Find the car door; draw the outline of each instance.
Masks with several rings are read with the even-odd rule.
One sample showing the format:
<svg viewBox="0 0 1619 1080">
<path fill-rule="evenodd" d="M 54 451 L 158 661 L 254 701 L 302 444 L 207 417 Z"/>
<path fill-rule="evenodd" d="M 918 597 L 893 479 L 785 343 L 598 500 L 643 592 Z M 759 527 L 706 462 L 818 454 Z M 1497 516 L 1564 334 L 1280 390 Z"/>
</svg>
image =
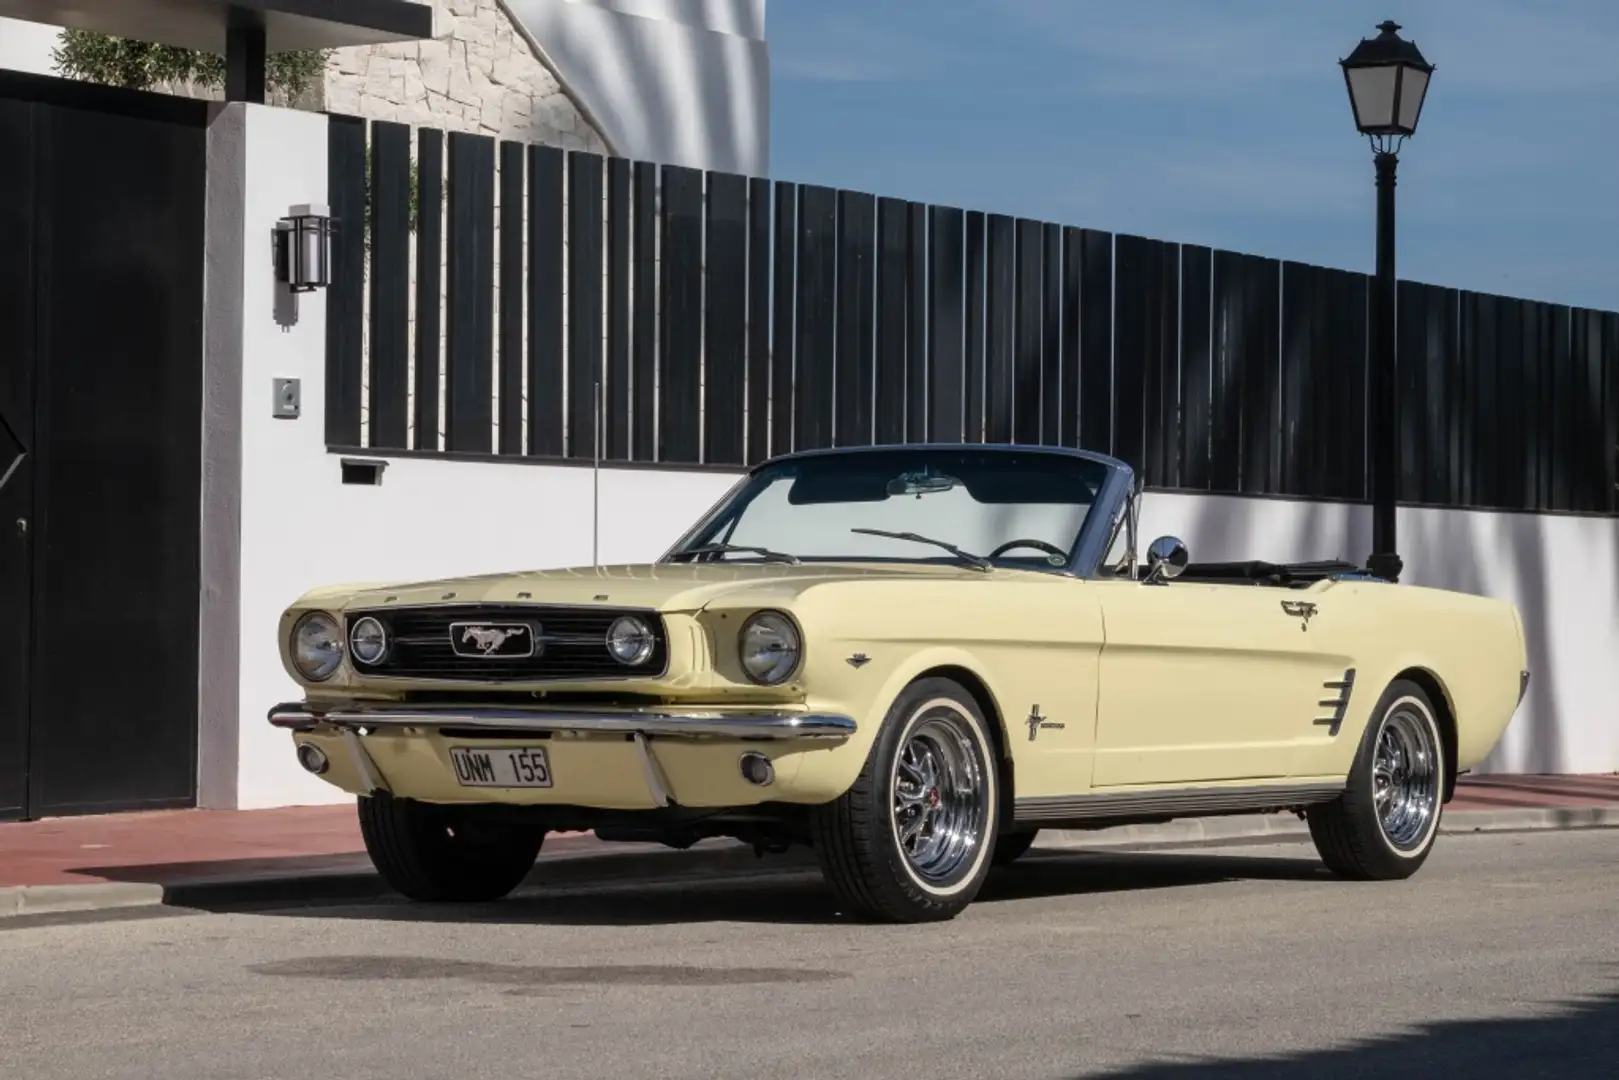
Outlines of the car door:
<svg viewBox="0 0 1619 1080">
<path fill-rule="evenodd" d="M 918 635 L 948 631 L 949 638 L 936 638 L 938 644 L 967 647 L 993 688 L 1004 724 L 1015 769 L 1018 798 L 1064 797 L 1085 791 L 1092 774 L 1099 660 L 1103 639 L 1103 619 L 1096 592 L 1088 582 L 1054 574 L 984 577 L 955 591 L 959 594 L 980 593 L 976 601 L 949 601 L 938 610 L 916 605 L 905 617 L 918 619 Z"/>
<path fill-rule="evenodd" d="M 1276 780 L 1292 775 L 1299 746 L 1321 735 L 1317 720 L 1333 712 L 1322 703 L 1338 694 L 1329 684 L 1342 679 L 1348 661 L 1322 648 L 1322 637 L 1311 624 L 1330 615 L 1331 600 L 1320 589 L 1296 590 L 1252 585 L 1182 582 L 1154 584 L 1126 581 L 1098 581 L 1105 628 L 1100 667 L 1093 787 Z"/>
</svg>

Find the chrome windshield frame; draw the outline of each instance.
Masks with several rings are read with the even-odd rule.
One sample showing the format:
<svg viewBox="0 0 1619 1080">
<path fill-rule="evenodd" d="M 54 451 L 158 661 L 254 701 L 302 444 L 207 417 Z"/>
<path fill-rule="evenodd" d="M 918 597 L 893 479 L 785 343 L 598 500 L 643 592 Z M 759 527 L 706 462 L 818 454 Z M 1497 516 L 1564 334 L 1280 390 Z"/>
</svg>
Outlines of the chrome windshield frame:
<svg viewBox="0 0 1619 1080">
<path fill-rule="evenodd" d="M 1130 508 L 1137 485 L 1134 470 L 1125 462 L 1105 454 L 1072 448 L 1017 444 L 907 443 L 806 450 L 776 456 L 751 467 L 660 556 L 657 563 L 666 564 L 712 526 L 758 473 L 781 463 L 813 458 L 862 455 L 887 452 L 948 452 L 965 450 L 1051 455 L 1080 459 L 1105 466 L 1108 472 L 1079 532 L 1071 557 L 1064 566 L 1051 568 L 1031 566 L 1022 569 L 1082 578 L 1095 578 L 1114 541 L 1119 524 Z"/>
</svg>

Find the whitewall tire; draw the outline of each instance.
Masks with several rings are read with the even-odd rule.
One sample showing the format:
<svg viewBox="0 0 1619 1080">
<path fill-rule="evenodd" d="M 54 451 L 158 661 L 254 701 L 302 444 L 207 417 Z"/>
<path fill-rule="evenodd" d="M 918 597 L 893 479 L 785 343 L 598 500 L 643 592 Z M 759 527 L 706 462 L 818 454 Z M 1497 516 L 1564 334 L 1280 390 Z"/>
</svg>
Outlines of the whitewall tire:
<svg viewBox="0 0 1619 1080">
<path fill-rule="evenodd" d="M 1342 797 L 1306 812 L 1312 838 L 1326 866 L 1341 876 L 1364 880 L 1389 880 L 1410 877 L 1426 861 L 1438 834 L 1447 779 L 1444 739 L 1434 704 L 1422 687 L 1408 680 L 1397 680 L 1388 687 L 1367 724 Z"/>
<path fill-rule="evenodd" d="M 953 918 L 976 897 L 987 874 L 1001 807 L 996 751 L 990 726 L 972 696 L 954 681 L 930 677 L 911 684 L 894 702 L 859 777 L 845 795 L 815 812 L 815 843 L 824 876 L 842 901 L 861 915 L 892 922 L 917 922 Z"/>
</svg>

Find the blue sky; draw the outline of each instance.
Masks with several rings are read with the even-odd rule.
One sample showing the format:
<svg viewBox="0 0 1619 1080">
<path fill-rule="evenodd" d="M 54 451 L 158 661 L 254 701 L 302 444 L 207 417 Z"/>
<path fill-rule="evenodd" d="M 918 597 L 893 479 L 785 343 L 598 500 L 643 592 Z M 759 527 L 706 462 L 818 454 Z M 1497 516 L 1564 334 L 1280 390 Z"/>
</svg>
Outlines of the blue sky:
<svg viewBox="0 0 1619 1080">
<path fill-rule="evenodd" d="M 1614 0 L 946 0 L 771 0 L 772 102 L 771 172 L 773 176 L 1366 271 L 1373 266 L 1374 187 L 1370 149 L 1354 129 L 1338 60 L 1391 17 L 1437 67 L 1419 129 L 1400 154 L 1398 270 L 1402 278 L 1619 311 L 1619 3 Z"/>
</svg>

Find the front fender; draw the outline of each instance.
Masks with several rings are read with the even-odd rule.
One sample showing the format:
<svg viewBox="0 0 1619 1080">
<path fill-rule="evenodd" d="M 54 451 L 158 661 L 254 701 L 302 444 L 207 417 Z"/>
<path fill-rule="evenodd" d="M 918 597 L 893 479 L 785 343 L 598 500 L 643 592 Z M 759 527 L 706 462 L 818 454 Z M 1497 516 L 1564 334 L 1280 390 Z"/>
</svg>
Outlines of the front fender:
<svg viewBox="0 0 1619 1080">
<path fill-rule="evenodd" d="M 809 700 L 814 709 L 835 709 L 857 718 L 859 729 L 853 737 L 833 749 L 804 751 L 796 783 L 801 792 L 824 796 L 825 801 L 836 799 L 851 787 L 860 774 L 886 722 L 889 709 L 905 688 L 928 672 L 943 669 L 961 669 L 980 682 L 989 695 L 994 709 L 987 718 L 999 733 L 1001 747 L 1008 745 L 999 705 L 1000 698 L 995 681 L 973 655 L 958 647 L 931 644 L 906 653 L 879 670 L 875 660 L 864 666 L 865 670 L 846 664 L 825 694 L 812 693 Z"/>
</svg>

